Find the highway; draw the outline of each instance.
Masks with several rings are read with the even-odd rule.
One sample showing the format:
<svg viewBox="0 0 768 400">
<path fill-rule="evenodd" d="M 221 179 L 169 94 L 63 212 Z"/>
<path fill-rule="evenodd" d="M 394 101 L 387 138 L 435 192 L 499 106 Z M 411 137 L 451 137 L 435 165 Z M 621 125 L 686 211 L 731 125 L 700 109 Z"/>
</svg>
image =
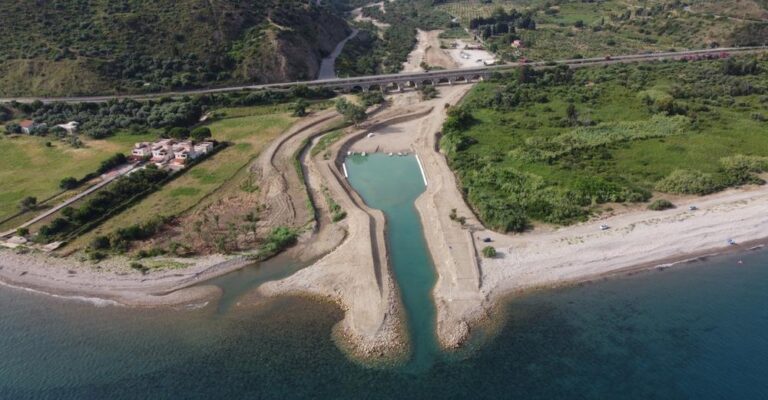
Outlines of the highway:
<svg viewBox="0 0 768 400">
<path fill-rule="evenodd" d="M 370 85 L 385 84 L 395 81 L 410 81 L 419 82 L 427 80 L 438 80 L 457 75 L 487 74 L 497 72 L 505 72 L 526 65 L 535 68 L 544 68 L 559 65 L 567 65 L 571 67 L 578 67 L 624 63 L 658 61 L 668 59 L 682 59 L 688 57 L 712 55 L 718 55 L 722 53 L 735 54 L 756 53 L 768 50 L 768 46 L 755 46 L 753 47 L 731 47 L 671 52 L 645 53 L 595 58 L 569 59 L 553 61 L 541 61 L 524 63 L 510 63 L 506 64 L 473 68 L 455 69 L 413 73 L 389 74 L 344 78 L 339 78 L 305 81 L 252 85 L 245 85 L 145 94 L 103 95 L 99 96 L 51 97 L 16 97 L 0 98 L 0 103 L 15 101 L 23 103 L 30 103 L 38 100 L 46 103 L 55 102 L 77 103 L 84 102 L 104 102 L 115 99 L 149 100 L 167 97 L 176 98 L 185 96 L 255 90 L 279 90 L 301 85 L 315 87 L 351 87 L 357 85 Z"/>
</svg>

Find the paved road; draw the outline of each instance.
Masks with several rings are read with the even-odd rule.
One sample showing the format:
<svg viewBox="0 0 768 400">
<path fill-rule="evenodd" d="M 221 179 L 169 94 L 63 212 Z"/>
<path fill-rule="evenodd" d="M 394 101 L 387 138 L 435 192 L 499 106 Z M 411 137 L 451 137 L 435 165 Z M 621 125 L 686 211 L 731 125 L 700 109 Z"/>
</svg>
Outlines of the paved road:
<svg viewBox="0 0 768 400">
<path fill-rule="evenodd" d="M 356 84 L 376 84 L 396 80 L 411 79 L 415 81 L 431 79 L 436 79 L 453 74 L 463 74 L 501 72 L 520 67 L 522 63 L 511 63 L 503 65 L 413 73 L 389 74 L 348 78 L 338 78 L 255 85 L 244 85 L 214 88 L 136 95 L 85 96 L 69 97 L 20 97 L 0 98 L 0 103 L 14 101 L 29 103 L 38 100 L 44 102 L 64 102 L 68 103 L 91 102 L 104 102 L 114 99 L 127 99 L 142 100 L 157 99 L 163 97 L 179 97 L 193 95 L 232 92 L 247 90 L 286 89 L 299 85 L 329 87 Z M 763 52 L 768 50 L 768 46 L 757 46 L 753 47 L 721 48 L 654 53 L 645 53 L 626 55 L 596 58 L 576 59 L 532 62 L 525 64 L 535 68 L 547 67 L 559 64 L 568 65 L 573 67 L 662 60 L 667 59 L 678 59 L 690 56 L 717 54 L 724 52 L 732 54 Z"/>
<path fill-rule="evenodd" d="M 16 232 L 20 228 L 26 228 L 40 221 L 85 197 L 103 187 L 116 179 L 129 173 L 139 166 L 135 164 L 131 164 L 114 171 L 108 173 L 101 176 L 102 181 L 82 192 L 70 198 L 21 225 L 16 229 L 15 229 L 0 233 L 0 237 L 5 237 L 10 236 Z"/>
</svg>

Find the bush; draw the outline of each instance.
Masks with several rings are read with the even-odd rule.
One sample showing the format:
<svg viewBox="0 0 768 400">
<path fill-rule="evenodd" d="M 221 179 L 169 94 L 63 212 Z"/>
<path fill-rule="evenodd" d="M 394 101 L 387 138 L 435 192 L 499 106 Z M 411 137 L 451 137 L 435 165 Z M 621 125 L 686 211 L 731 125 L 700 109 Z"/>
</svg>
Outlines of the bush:
<svg viewBox="0 0 768 400">
<path fill-rule="evenodd" d="M 79 182 L 76 178 L 72 177 L 68 177 L 61 180 L 60 183 L 59 187 L 64 190 L 71 190 L 76 188 L 79 186 Z"/>
<path fill-rule="evenodd" d="M 35 209 L 37 206 L 37 198 L 35 197 L 30 196 L 26 197 L 20 201 L 19 208 L 23 211 L 29 211 Z"/>
<path fill-rule="evenodd" d="M 16 134 L 21 133 L 21 126 L 15 123 L 10 123 L 5 125 L 5 133 L 8 134 Z"/>
<path fill-rule="evenodd" d="M 16 230 L 16 235 L 19 236 L 24 237 L 28 235 L 29 235 L 29 229 L 27 228 L 21 227 Z"/>
<path fill-rule="evenodd" d="M 426 85 L 421 88 L 421 96 L 422 100 L 427 100 L 437 98 L 439 93 L 435 87 L 431 85 Z"/>
<path fill-rule="evenodd" d="M 648 205 L 648 210 L 660 211 L 675 208 L 674 204 L 669 201 L 665 199 L 658 199 Z"/>
<path fill-rule="evenodd" d="M 482 253 L 485 258 L 494 258 L 497 254 L 496 249 L 491 246 L 487 246 L 482 249 Z"/>
<path fill-rule="evenodd" d="M 93 239 L 89 246 L 90 249 L 97 250 L 105 250 L 110 248 L 110 241 L 108 237 L 104 236 L 97 236 L 97 237 Z"/>
<path fill-rule="evenodd" d="M 657 191 L 674 194 L 691 194 L 704 195 L 716 192 L 721 189 L 720 185 L 716 183 L 711 174 L 706 174 L 699 171 L 687 170 L 678 169 L 674 171 L 668 176 L 657 183 L 656 187 Z"/>
<path fill-rule="evenodd" d="M 149 271 L 149 268 L 140 263 L 134 262 L 130 264 L 130 268 L 142 273 L 142 275 L 146 275 Z"/>
<path fill-rule="evenodd" d="M 725 157 L 720 160 L 724 172 L 729 185 L 739 185 L 751 183 L 761 184 L 765 182 L 754 174 L 762 173 L 768 171 L 768 157 L 736 155 L 729 157 Z"/>
</svg>

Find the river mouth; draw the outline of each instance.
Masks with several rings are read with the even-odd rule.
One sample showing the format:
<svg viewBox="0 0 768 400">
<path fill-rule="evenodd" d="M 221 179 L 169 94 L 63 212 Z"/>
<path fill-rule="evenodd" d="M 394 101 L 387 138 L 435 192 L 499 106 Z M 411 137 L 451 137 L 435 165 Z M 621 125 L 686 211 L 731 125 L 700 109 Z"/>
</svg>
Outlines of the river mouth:
<svg viewBox="0 0 768 400">
<path fill-rule="evenodd" d="M 412 155 L 400 156 L 389 156 L 382 153 L 376 153 L 365 156 L 353 155 L 346 159 L 346 167 L 350 184 L 361 196 L 369 207 L 381 210 L 386 217 L 386 231 L 387 249 L 391 266 L 397 283 L 404 308 L 411 349 L 411 357 L 404 369 L 409 372 L 418 372 L 427 370 L 434 364 L 440 352 L 440 348 L 436 335 L 436 313 L 432 293 L 437 277 L 425 240 L 420 218 L 414 204 L 415 200 L 425 191 L 425 183 L 416 157 Z"/>
</svg>

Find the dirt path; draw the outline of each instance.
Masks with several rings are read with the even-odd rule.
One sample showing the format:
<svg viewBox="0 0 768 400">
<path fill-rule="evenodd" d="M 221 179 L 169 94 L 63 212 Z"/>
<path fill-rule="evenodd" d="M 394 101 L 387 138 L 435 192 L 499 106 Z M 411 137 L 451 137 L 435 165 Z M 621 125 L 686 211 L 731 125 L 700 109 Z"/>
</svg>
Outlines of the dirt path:
<svg viewBox="0 0 768 400">
<path fill-rule="evenodd" d="M 459 64 L 445 51 L 441 49 L 439 35 L 443 30 L 438 30 L 428 31 L 418 30 L 416 48 L 409 54 L 408 59 L 403 65 L 403 73 L 423 72 L 422 62 L 431 67 L 437 67 L 445 69 L 451 69 L 458 68 Z"/>
</svg>

